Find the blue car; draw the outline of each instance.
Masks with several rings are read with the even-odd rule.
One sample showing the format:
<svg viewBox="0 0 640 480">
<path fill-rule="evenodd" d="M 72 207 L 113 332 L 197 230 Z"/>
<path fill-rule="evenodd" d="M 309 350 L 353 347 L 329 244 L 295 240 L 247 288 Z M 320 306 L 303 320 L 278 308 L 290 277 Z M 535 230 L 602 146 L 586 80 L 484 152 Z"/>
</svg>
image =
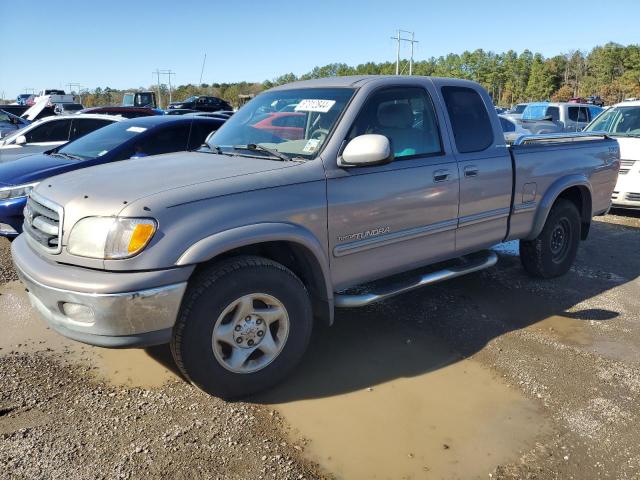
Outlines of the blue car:
<svg viewBox="0 0 640 480">
<path fill-rule="evenodd" d="M 41 181 L 52 176 L 83 168 L 106 163 L 146 156 L 196 149 L 202 145 L 209 134 L 219 128 L 226 120 L 218 118 L 169 116 L 152 116 L 126 120 L 111 124 L 64 145 L 41 154 L 36 154 L 0 163 L 0 236 L 12 238 L 22 232 L 23 211 L 29 192 Z"/>
</svg>

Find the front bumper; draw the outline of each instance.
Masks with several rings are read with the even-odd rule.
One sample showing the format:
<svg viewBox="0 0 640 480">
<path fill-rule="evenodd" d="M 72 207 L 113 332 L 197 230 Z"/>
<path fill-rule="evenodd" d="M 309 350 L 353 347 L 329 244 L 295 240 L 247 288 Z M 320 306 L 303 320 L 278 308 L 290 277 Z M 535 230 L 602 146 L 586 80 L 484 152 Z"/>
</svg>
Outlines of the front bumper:
<svg viewBox="0 0 640 480">
<path fill-rule="evenodd" d="M 187 284 L 187 279 L 192 269 L 169 270 L 162 272 L 106 272 L 65 265 L 52 264 L 34 252 L 22 236 L 12 243 L 12 256 L 19 278 L 26 286 L 31 304 L 53 329 L 65 336 L 81 342 L 104 347 L 118 348 L 127 347 L 141 347 L 166 343 L 170 340 L 171 334 Z M 104 292 L 104 285 L 112 286 L 114 282 L 127 287 L 126 292 Z M 68 284 L 71 277 L 77 288 L 62 288 L 53 285 L 65 280 Z M 159 281 L 159 286 L 150 288 L 148 275 Z M 174 282 L 166 284 L 160 281 L 163 277 Z M 52 272 L 60 277 L 60 282 L 53 277 Z M 140 289 L 130 288 L 139 283 Z M 182 281 L 174 281 L 183 276 Z"/>
<path fill-rule="evenodd" d="M 0 201 L 0 236 L 8 237 L 10 238 L 15 237 L 22 232 L 22 224 L 24 219 L 23 212 L 26 202 L 25 196 L 20 198 L 10 199 L 5 199 Z"/>
</svg>

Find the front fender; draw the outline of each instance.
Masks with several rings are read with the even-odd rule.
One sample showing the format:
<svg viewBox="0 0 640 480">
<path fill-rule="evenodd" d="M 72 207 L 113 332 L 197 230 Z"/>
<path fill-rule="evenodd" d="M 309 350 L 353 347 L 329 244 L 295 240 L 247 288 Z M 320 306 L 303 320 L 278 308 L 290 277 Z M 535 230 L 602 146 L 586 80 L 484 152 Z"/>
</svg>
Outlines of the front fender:
<svg viewBox="0 0 640 480">
<path fill-rule="evenodd" d="M 200 240 L 186 249 L 177 260 L 176 266 L 182 266 L 202 263 L 231 250 L 246 246 L 269 242 L 282 241 L 296 243 L 307 249 L 314 257 L 321 269 L 329 302 L 333 301 L 333 291 L 328 258 L 318 239 L 308 230 L 301 226 L 289 223 L 279 222 L 265 223 L 253 224 L 235 228 L 211 235 Z"/>
<path fill-rule="evenodd" d="M 534 219 L 532 230 L 525 240 L 534 240 L 541 232 L 551 209 L 558 197 L 566 190 L 575 186 L 587 189 L 591 198 L 592 190 L 591 184 L 585 175 L 581 174 L 573 174 L 561 178 L 555 181 L 547 190 L 539 203 Z M 591 219 L 591 212 L 588 212 L 587 218 Z M 584 219 L 584 212 L 581 212 L 581 215 Z"/>
</svg>

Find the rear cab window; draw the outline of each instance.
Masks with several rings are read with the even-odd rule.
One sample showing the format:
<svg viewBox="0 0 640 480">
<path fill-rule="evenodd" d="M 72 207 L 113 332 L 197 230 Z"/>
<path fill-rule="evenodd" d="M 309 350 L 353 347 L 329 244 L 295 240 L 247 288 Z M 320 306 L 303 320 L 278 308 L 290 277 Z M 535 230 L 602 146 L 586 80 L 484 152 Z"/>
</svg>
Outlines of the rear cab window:
<svg viewBox="0 0 640 480">
<path fill-rule="evenodd" d="M 476 90 L 467 87 L 445 86 L 441 89 L 451 124 L 457 150 L 461 153 L 470 153 L 483 151 L 493 145 L 494 141 L 493 129 L 490 118 L 482 98 Z"/>
</svg>

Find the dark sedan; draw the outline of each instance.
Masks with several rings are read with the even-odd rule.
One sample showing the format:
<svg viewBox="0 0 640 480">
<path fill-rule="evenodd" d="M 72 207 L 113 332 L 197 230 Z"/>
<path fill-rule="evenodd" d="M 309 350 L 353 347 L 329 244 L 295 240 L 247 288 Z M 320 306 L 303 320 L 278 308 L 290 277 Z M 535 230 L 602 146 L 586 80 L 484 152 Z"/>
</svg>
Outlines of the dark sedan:
<svg viewBox="0 0 640 480">
<path fill-rule="evenodd" d="M 168 110 L 183 109 L 212 112 L 219 111 L 228 111 L 233 109 L 229 103 L 222 99 L 211 96 L 192 96 L 181 102 L 173 102 L 168 106 Z"/>
<path fill-rule="evenodd" d="M 0 164 L 0 236 L 14 237 L 22 231 L 23 213 L 27 195 L 40 181 L 52 176 L 87 167 L 117 161 L 199 148 L 211 132 L 216 130 L 224 123 L 223 119 L 199 117 L 167 116 L 151 116 L 126 120 L 109 125 L 86 135 L 76 140 L 42 154 L 35 154 Z"/>
</svg>

